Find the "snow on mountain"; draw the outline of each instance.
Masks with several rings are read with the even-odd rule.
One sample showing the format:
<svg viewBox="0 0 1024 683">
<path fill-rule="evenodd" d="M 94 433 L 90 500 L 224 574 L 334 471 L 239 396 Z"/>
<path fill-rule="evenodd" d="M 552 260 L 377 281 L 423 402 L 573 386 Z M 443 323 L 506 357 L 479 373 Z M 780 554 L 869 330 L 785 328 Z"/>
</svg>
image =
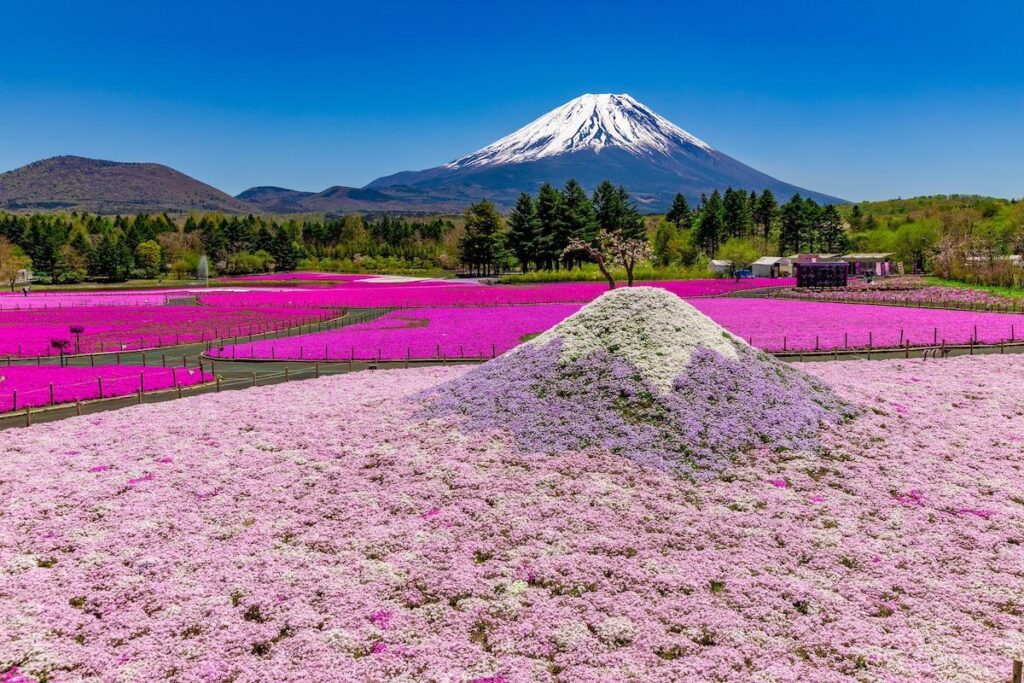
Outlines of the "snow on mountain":
<svg viewBox="0 0 1024 683">
<path fill-rule="evenodd" d="M 494 164 L 521 163 L 583 150 L 598 152 L 608 147 L 617 147 L 639 156 L 659 154 L 668 155 L 696 148 L 705 152 L 714 152 L 712 147 L 659 115 L 627 94 L 584 94 L 551 111 L 511 134 L 478 151 L 443 166 L 452 169 Z"/>
</svg>

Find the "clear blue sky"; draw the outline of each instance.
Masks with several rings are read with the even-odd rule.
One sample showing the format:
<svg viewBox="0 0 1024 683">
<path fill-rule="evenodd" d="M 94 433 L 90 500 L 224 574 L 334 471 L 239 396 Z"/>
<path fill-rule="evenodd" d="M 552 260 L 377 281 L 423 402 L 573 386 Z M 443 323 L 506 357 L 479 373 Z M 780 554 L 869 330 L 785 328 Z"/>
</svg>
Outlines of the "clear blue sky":
<svg viewBox="0 0 1024 683">
<path fill-rule="evenodd" d="M 680 126 L 741 161 L 789 182 L 855 200 L 954 192 L 1024 196 L 1024 4 L 1018 0 L 708 2 L 402 2 L 154 2 L 10 2 L 0 17 L 0 171 L 58 154 L 165 163 L 234 194 L 256 184 L 317 191 L 334 184 L 360 186 L 383 174 L 434 166 L 481 147 L 582 92 L 628 92 Z"/>
</svg>

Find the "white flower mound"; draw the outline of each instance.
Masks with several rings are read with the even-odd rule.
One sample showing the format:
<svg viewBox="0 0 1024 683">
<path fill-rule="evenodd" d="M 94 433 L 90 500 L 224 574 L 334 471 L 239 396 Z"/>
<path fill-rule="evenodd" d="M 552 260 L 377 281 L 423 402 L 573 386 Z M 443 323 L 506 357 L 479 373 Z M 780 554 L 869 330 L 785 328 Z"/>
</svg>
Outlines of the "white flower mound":
<svg viewBox="0 0 1024 683">
<path fill-rule="evenodd" d="M 642 286 L 611 290 L 557 325 L 516 349 L 531 345 L 545 345 L 556 340 L 562 340 L 562 361 L 572 361 L 602 350 L 626 360 L 638 370 L 646 380 L 666 393 L 671 390 L 674 379 L 686 369 L 695 350 L 699 345 L 734 360 L 738 358 L 737 346 L 746 346 L 745 342 L 729 333 L 716 323 L 674 294 L 660 288 Z"/>
</svg>

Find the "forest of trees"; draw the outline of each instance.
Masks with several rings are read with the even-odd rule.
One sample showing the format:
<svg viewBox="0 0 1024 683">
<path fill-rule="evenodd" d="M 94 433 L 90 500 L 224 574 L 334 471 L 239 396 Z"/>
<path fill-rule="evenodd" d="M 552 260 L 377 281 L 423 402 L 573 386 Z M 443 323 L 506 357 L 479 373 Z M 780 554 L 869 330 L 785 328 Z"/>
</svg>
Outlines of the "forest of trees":
<svg viewBox="0 0 1024 683">
<path fill-rule="evenodd" d="M 0 219 L 0 240 L 20 250 L 37 275 L 56 284 L 72 284 L 89 277 L 120 281 L 130 278 L 156 278 L 168 273 L 179 278 L 193 275 L 200 256 L 206 253 L 220 274 L 236 274 L 295 269 L 299 267 L 396 271 L 455 267 L 456 225 L 445 219 L 409 220 L 384 216 L 367 221 L 357 215 L 317 220 L 280 222 L 260 216 L 191 215 L 181 223 L 163 215 L 139 215 L 132 217 L 106 217 L 87 214 L 0 214 Z"/>
<path fill-rule="evenodd" d="M 574 238 L 593 245 L 601 230 L 618 233 L 627 238 L 646 239 L 646 222 L 623 187 L 616 187 L 606 180 L 589 197 L 577 180 L 569 180 L 561 190 L 544 183 L 536 197 L 522 193 L 505 221 L 491 202 L 483 201 L 473 205 L 465 212 L 465 232 L 459 243 L 459 259 L 471 272 L 484 275 L 497 274 L 510 268 L 514 261 L 525 273 L 532 268 L 554 270 L 578 266 L 584 256 L 580 253 L 565 254 L 566 248 Z"/>
<path fill-rule="evenodd" d="M 477 202 L 460 217 L 362 217 L 358 215 L 282 221 L 266 217 L 210 214 L 173 219 L 164 214 L 111 217 L 72 213 L 0 214 L 0 276 L 8 285 L 19 268 L 29 267 L 45 281 L 68 285 L 88 278 L 118 281 L 130 278 L 191 277 L 201 255 L 206 254 L 219 275 L 302 269 L 375 272 L 418 272 L 463 269 L 486 276 L 521 268 L 524 272 L 574 269 L 588 258 L 586 250 L 567 251 L 565 246 L 579 241 L 596 246 L 601 231 L 650 242 L 654 268 L 703 270 L 710 259 L 720 258 L 742 267 L 761 256 L 813 252 L 891 252 L 911 270 L 928 270 L 949 278 L 992 284 L 1021 285 L 1023 269 L 1006 257 L 1024 252 L 1024 202 L 969 196 L 942 196 L 828 207 L 796 195 L 780 205 L 772 193 L 729 189 L 704 196 L 693 207 L 681 193 L 663 217 L 642 216 L 625 188 L 604 182 L 589 194 L 574 180 L 559 189 L 545 183 L 535 195 L 522 194 L 512 210 L 504 217 L 491 202 Z"/>
<path fill-rule="evenodd" d="M 577 181 L 571 180 L 559 190 L 546 183 L 535 196 L 523 192 L 505 221 L 490 202 L 478 202 L 465 213 L 465 234 L 460 241 L 460 261 L 473 272 L 486 275 L 500 272 L 517 265 L 523 272 L 577 267 L 585 256 L 582 252 L 565 253 L 565 246 L 575 239 L 595 246 L 599 231 L 619 234 L 625 238 L 651 239 L 655 265 L 692 267 L 713 258 L 749 263 L 763 255 L 808 252 L 843 252 L 849 248 L 843 220 L 834 205 L 821 206 L 813 200 L 796 195 L 780 207 L 769 189 L 760 194 L 729 188 L 723 193 L 714 191 L 691 209 L 684 195 L 678 194 L 663 221 L 650 228 L 625 189 L 604 181 L 589 197 Z"/>
</svg>

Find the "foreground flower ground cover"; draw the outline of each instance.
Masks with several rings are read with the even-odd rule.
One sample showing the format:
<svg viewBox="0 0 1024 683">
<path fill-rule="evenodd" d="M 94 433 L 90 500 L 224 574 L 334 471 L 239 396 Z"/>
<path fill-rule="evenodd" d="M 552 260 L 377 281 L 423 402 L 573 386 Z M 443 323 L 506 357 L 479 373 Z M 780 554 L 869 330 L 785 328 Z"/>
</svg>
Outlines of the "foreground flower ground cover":
<svg viewBox="0 0 1024 683">
<path fill-rule="evenodd" d="M 542 454 L 521 451 L 504 433 L 462 433 L 453 419 L 421 423 L 413 396 L 466 373 L 462 368 L 380 371 L 187 399 L 6 432 L 0 470 L 0 672 L 16 666 L 29 680 L 72 681 L 230 680 L 453 681 L 956 681 L 986 683 L 1007 678 L 1010 660 L 1024 649 L 1024 482 L 1020 454 L 1024 443 L 1023 358 L 1007 356 L 926 361 L 846 362 L 803 365 L 863 411 L 855 421 L 825 430 L 817 452 L 751 452 L 714 481 L 698 484 L 599 450 Z"/>
<path fill-rule="evenodd" d="M 84 353 L 152 348 L 276 330 L 337 316 L 340 312 L 317 308 L 304 309 L 280 308 L 237 309 L 228 307 L 168 306 L 112 306 L 108 307 L 68 307 L 0 312 L 0 356 L 27 357 L 59 354 L 51 342 L 56 339 L 68 341 L 67 353 Z M 69 331 L 74 325 L 84 329 L 79 336 Z"/>
<path fill-rule="evenodd" d="M 51 405 L 50 385 L 53 385 L 53 402 L 57 404 L 101 398 L 100 393 L 102 387 L 103 399 L 132 394 L 141 389 L 147 392 L 197 384 L 214 379 L 213 375 L 196 368 L 163 368 L 117 365 L 94 367 L 82 367 L 22 366 L 0 367 L 0 413 L 30 407 L 39 407 Z"/>
</svg>

